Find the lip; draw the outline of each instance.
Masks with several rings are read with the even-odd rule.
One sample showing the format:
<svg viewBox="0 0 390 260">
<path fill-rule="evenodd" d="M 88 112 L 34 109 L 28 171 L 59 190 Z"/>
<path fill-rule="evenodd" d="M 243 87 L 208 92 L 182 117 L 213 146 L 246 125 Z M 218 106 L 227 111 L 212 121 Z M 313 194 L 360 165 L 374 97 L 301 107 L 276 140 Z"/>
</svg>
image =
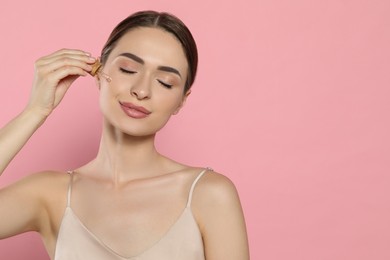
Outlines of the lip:
<svg viewBox="0 0 390 260">
<path fill-rule="evenodd" d="M 151 112 L 145 108 L 141 106 L 138 106 L 128 102 L 119 102 L 123 111 L 130 117 L 138 119 L 144 118 L 148 116 Z"/>
</svg>

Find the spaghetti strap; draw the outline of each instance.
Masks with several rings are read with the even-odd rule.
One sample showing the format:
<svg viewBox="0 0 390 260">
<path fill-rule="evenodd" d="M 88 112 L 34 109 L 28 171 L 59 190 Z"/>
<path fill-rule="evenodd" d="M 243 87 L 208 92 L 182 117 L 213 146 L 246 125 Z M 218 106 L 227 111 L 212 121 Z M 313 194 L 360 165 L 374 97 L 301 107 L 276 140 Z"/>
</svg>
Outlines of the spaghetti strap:
<svg viewBox="0 0 390 260">
<path fill-rule="evenodd" d="M 209 170 L 212 171 L 214 170 L 212 169 L 208 167 L 206 168 L 199 173 L 199 174 L 192 184 L 192 186 L 191 186 L 188 198 L 187 204 L 186 206 L 187 208 L 191 206 L 192 198 L 194 189 L 196 185 L 199 180 L 204 174 L 204 173 Z"/>
<path fill-rule="evenodd" d="M 72 189 L 73 175 L 73 171 L 68 171 L 66 172 L 70 175 L 70 179 L 68 187 L 67 198 L 67 207 L 70 207 L 71 203 L 71 197 Z"/>
</svg>

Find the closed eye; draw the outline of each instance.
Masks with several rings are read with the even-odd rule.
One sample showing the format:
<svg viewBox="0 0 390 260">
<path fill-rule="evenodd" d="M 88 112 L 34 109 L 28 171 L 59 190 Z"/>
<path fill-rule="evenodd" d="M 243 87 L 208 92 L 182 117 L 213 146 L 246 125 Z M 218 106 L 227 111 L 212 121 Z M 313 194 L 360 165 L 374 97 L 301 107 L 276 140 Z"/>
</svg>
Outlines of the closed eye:
<svg viewBox="0 0 390 260">
<path fill-rule="evenodd" d="M 157 80 L 160 84 L 169 89 L 171 89 L 173 85 L 168 84 L 160 80 Z"/>
<path fill-rule="evenodd" d="M 131 74 L 135 74 L 136 72 L 137 71 L 132 71 L 122 68 L 120 68 L 120 71 L 124 73 Z"/>
</svg>

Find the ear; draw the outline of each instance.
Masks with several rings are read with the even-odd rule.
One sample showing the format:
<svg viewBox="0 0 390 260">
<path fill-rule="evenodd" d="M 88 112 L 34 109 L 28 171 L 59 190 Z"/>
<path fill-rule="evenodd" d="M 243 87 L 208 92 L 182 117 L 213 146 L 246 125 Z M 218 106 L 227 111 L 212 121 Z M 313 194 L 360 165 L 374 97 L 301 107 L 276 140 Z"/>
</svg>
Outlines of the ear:
<svg viewBox="0 0 390 260">
<path fill-rule="evenodd" d="M 184 95 L 181 102 L 174 112 L 173 111 L 173 115 L 174 115 L 178 114 L 181 109 L 184 105 L 188 97 L 191 93 L 191 90 L 188 90 Z"/>
</svg>

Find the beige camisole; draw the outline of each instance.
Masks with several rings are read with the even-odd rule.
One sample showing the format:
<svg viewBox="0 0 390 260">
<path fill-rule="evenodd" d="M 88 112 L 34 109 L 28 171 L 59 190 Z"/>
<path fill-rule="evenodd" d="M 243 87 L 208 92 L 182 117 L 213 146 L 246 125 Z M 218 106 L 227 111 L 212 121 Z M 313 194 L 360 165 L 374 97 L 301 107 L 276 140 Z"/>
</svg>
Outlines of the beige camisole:
<svg viewBox="0 0 390 260">
<path fill-rule="evenodd" d="M 89 230 L 86 227 L 75 214 L 70 206 L 70 202 L 72 186 L 72 180 L 70 183 L 67 196 L 67 204 L 58 235 L 54 260 L 122 260 L 126 259 L 131 260 L 205 260 L 202 236 L 196 221 L 191 210 L 191 204 L 192 196 L 196 183 L 209 168 L 202 171 L 193 182 L 189 192 L 187 204 L 181 215 L 178 219 L 158 242 L 138 255 L 130 257 L 121 256 L 105 244 Z"/>
</svg>

